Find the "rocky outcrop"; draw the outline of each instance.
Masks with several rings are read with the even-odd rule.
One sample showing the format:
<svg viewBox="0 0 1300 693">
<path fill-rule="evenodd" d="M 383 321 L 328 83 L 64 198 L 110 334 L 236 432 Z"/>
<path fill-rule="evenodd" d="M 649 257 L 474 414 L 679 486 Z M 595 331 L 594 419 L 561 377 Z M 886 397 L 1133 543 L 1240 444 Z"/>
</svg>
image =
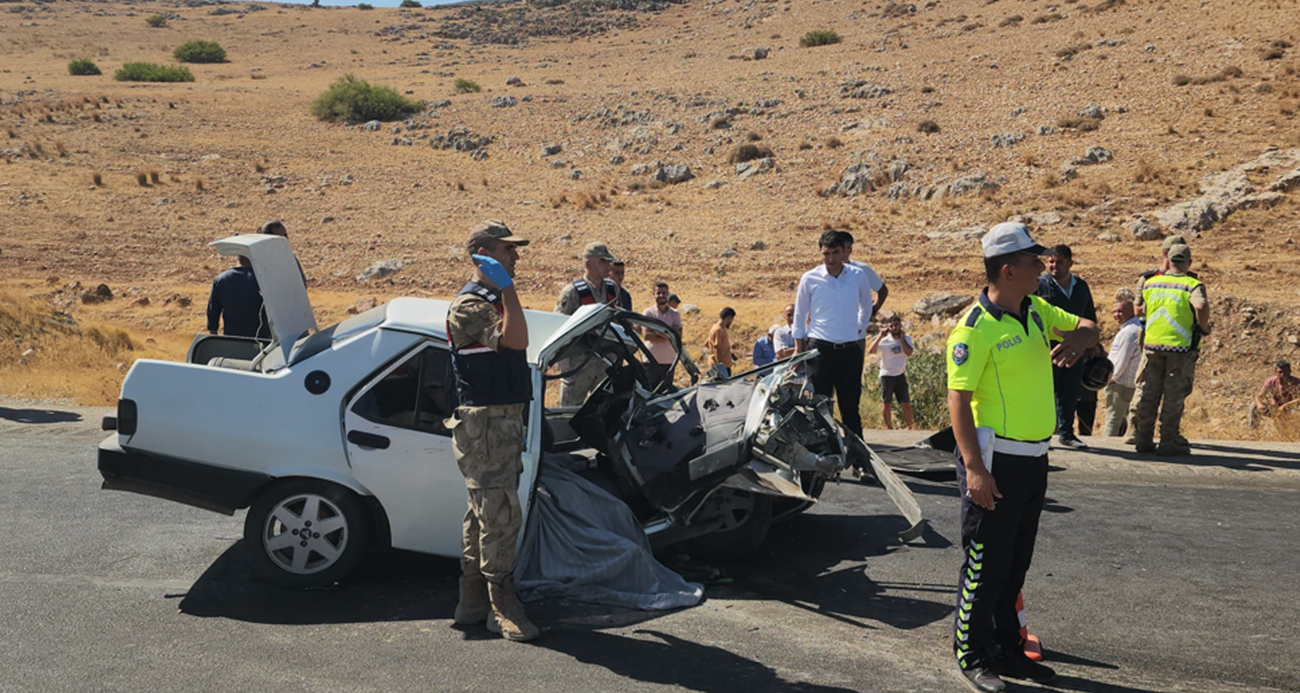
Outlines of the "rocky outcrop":
<svg viewBox="0 0 1300 693">
<path fill-rule="evenodd" d="M 1287 150 L 1271 149 L 1260 157 L 1227 170 L 1206 175 L 1200 186 L 1201 195 L 1194 199 L 1174 204 L 1156 213 L 1154 217 L 1166 233 L 1194 234 L 1209 229 L 1240 209 L 1272 206 L 1285 199 L 1285 194 L 1300 185 L 1300 148 Z M 1285 169 L 1261 192 L 1250 179 L 1250 174 L 1258 174 L 1278 169 Z"/>
<path fill-rule="evenodd" d="M 950 316 L 956 315 L 973 302 L 976 297 L 972 294 L 932 294 L 921 299 L 914 305 L 912 311 L 922 317 L 930 317 L 935 315 Z"/>
</svg>

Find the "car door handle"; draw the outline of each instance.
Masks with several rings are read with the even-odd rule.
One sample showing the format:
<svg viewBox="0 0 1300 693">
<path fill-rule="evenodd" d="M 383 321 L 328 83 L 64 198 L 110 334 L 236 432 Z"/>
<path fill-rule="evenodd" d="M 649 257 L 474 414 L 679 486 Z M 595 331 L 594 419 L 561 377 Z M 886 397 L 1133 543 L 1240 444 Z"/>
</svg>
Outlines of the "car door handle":
<svg viewBox="0 0 1300 693">
<path fill-rule="evenodd" d="M 355 430 L 351 430 L 347 435 L 347 440 L 359 446 L 383 450 L 390 446 L 390 439 L 387 437 Z"/>
</svg>

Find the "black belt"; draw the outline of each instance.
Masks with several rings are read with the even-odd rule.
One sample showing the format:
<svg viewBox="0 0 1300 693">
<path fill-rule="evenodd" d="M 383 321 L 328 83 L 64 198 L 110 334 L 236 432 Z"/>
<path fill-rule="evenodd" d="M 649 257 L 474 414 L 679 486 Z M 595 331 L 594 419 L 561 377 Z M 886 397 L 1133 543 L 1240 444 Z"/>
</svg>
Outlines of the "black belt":
<svg viewBox="0 0 1300 693">
<path fill-rule="evenodd" d="M 856 340 L 852 341 L 836 343 L 825 340 L 813 338 L 810 342 L 820 350 L 825 349 L 838 350 L 858 346 L 860 342 Z"/>
</svg>

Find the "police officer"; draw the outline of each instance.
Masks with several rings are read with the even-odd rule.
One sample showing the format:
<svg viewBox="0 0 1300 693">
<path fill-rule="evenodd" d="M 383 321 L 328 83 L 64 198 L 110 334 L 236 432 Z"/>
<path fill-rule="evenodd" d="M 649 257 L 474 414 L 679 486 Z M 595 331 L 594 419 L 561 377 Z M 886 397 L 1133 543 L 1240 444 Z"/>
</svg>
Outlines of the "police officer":
<svg viewBox="0 0 1300 693">
<path fill-rule="evenodd" d="M 460 404 L 446 424 L 452 431 L 454 452 L 468 488 L 469 503 L 463 526 L 460 592 L 454 618 L 457 624 L 487 623 L 487 628 L 515 642 L 536 639 L 539 629 L 530 622 L 516 599 L 513 577 L 515 550 L 522 519 L 518 493 L 524 444 L 522 411 L 532 397 L 532 381 L 526 355 L 529 339 L 524 313 L 513 283 L 519 248 L 530 241 L 516 236 L 500 221 L 485 221 L 473 229 L 466 247 L 476 266 L 475 275 L 448 307 L 447 329 Z"/>
<path fill-rule="evenodd" d="M 957 446 L 957 475 L 962 497 L 961 524 L 963 563 L 960 570 L 954 648 L 961 674 L 972 690 L 994 693 L 1005 689 L 1001 676 L 1044 683 L 1055 677 L 1052 669 L 1027 659 L 1020 644 L 1016 601 L 1031 560 L 1046 488 L 1048 440 L 1056 428 L 1052 364 L 1068 367 L 1097 342 L 1098 332 L 1094 322 L 1070 314 L 1033 295 L 1045 266 L 1041 258 L 1053 251 L 1034 242 L 1023 224 L 1005 223 L 994 226 L 982 239 L 987 286 L 977 301 L 959 320 L 947 343 L 948 406 Z M 1049 337 L 1061 340 L 1053 350 Z"/>
<path fill-rule="evenodd" d="M 616 305 L 619 295 L 619 286 L 608 277 L 613 266 L 618 260 L 604 243 L 594 242 L 586 246 L 583 255 L 585 275 L 565 286 L 555 307 L 555 312 L 571 316 L 582 306 L 599 304 Z M 562 378 L 560 388 L 560 406 L 578 406 L 584 403 L 587 397 L 604 376 L 606 363 L 597 355 L 592 355 L 578 371 Z M 579 366 L 586 357 L 562 360 L 559 365 L 561 370 L 566 372 Z"/>
<path fill-rule="evenodd" d="M 1187 272 L 1191 262 L 1191 249 L 1184 244 L 1176 244 L 1166 253 L 1171 268 L 1144 281 L 1142 296 L 1146 312 L 1144 353 L 1137 377 L 1133 427 L 1137 451 L 1169 455 L 1187 455 L 1191 450 L 1179 433 L 1185 400 L 1192 390 L 1201 334 L 1210 334 L 1210 311 L 1204 283 Z M 1157 448 L 1153 442 L 1157 411 L 1159 410 L 1160 444 Z"/>
</svg>

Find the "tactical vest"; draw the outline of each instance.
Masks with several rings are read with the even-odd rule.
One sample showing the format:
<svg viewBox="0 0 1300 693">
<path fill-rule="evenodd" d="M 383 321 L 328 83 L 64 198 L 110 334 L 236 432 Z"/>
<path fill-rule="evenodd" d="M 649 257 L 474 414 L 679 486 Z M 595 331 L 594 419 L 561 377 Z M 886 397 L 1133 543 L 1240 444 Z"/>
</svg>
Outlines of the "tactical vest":
<svg viewBox="0 0 1300 693">
<path fill-rule="evenodd" d="M 592 288 L 585 278 L 579 278 L 572 283 L 579 297 L 580 305 L 591 305 L 597 303 Z M 618 298 L 618 287 L 611 279 L 604 279 L 603 283 L 607 297 L 606 304 L 615 304 Z"/>
<path fill-rule="evenodd" d="M 532 378 L 525 351 L 501 347 L 495 351 L 482 343 L 455 344 L 449 324 L 446 335 L 451 348 L 452 362 L 462 405 L 483 406 L 522 403 L 529 402 L 532 397 Z M 471 280 L 457 295 L 471 293 L 489 302 L 499 314 L 504 314 L 504 309 L 500 296 L 490 289 Z"/>
<path fill-rule="evenodd" d="M 1194 310 L 1190 300 L 1191 292 L 1203 283 L 1191 276 L 1174 276 L 1162 274 L 1151 277 L 1144 283 L 1142 295 L 1146 313 L 1144 348 L 1153 351 L 1186 352 L 1199 346 L 1199 336 L 1196 329 Z"/>
</svg>

